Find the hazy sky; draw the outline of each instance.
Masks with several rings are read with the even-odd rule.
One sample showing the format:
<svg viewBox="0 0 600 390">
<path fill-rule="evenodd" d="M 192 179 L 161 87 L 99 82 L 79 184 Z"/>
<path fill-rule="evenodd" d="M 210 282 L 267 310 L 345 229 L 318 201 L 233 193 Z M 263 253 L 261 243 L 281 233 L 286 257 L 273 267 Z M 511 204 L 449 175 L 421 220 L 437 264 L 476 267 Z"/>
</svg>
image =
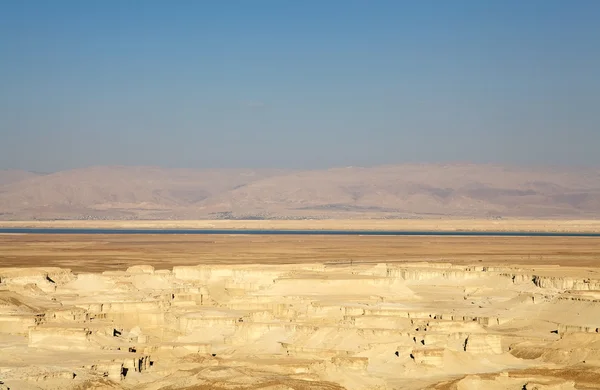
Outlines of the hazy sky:
<svg viewBox="0 0 600 390">
<path fill-rule="evenodd" d="M 170 167 L 285 167 L 308 168 L 389 163 L 455 161 L 600 165 L 600 1 L 570 0 L 430 0 L 314 0 L 90 1 L 0 0 L 0 167 L 47 171 L 93 165 L 158 165 Z"/>
</svg>

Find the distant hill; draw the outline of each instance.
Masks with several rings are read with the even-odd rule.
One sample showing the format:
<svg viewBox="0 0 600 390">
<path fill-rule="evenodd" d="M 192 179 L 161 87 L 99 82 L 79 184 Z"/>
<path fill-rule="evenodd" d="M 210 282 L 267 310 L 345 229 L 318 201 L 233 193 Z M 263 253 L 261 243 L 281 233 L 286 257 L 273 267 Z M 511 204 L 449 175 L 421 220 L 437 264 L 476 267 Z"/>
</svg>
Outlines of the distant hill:
<svg viewBox="0 0 600 390">
<path fill-rule="evenodd" d="M 406 164 L 365 168 L 355 167 L 305 171 L 235 169 L 194 170 L 147 167 L 97 167 L 65 171 L 44 175 L 18 171 L 0 171 L 0 219 L 148 219 L 359 218 L 472 217 L 581 218 L 600 218 L 600 169 L 539 168 L 472 164 Z"/>
<path fill-rule="evenodd" d="M 27 171 L 19 170 L 0 170 L 0 186 L 12 183 L 39 176 L 39 174 Z"/>
</svg>

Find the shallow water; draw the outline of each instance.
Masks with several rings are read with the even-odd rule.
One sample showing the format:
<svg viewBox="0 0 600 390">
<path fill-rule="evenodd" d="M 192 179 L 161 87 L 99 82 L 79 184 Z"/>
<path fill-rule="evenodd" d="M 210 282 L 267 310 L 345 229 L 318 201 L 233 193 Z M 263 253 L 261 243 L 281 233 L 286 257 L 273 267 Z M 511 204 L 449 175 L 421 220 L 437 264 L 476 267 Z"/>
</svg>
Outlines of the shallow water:
<svg viewBox="0 0 600 390">
<path fill-rule="evenodd" d="M 385 230 L 381 231 L 371 230 L 308 230 L 268 229 L 112 229 L 50 228 L 0 228 L 0 234 L 187 234 L 210 235 L 327 235 L 364 236 L 482 236 L 491 237 L 496 236 L 521 237 L 600 237 L 600 233 L 554 232 L 534 232 L 512 231 L 493 232 L 489 231 L 415 231 Z"/>
</svg>

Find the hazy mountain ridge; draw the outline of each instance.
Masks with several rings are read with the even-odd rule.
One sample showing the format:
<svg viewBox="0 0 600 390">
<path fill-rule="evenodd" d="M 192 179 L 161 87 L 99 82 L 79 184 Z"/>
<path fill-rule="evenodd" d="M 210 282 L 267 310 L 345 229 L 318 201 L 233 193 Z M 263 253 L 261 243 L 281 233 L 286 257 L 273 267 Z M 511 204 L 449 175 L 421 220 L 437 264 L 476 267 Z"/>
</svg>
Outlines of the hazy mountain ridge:
<svg viewBox="0 0 600 390">
<path fill-rule="evenodd" d="M 21 181 L 39 176 L 40 174 L 32 172 L 21 170 L 0 170 L 0 186 L 9 184 Z"/>
<path fill-rule="evenodd" d="M 353 167 L 306 171 L 246 169 L 218 169 L 204 170 L 145 167 L 95 167 L 65 171 L 44 175 L 22 173 L 0 174 L 0 219 L 86 219 L 90 218 L 123 219 L 288 218 L 351 218 L 356 217 L 381 218 L 458 216 L 463 217 L 533 217 L 600 218 L 600 169 L 540 168 L 469 164 L 405 164 L 367 168 Z"/>
</svg>

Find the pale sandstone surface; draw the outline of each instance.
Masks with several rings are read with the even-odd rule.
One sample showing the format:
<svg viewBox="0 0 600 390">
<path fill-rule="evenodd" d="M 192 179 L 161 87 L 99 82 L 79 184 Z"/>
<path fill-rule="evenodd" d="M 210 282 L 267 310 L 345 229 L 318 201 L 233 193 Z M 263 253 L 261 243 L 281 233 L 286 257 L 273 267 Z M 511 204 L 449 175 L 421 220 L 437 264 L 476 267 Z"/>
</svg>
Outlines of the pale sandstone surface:
<svg viewBox="0 0 600 390">
<path fill-rule="evenodd" d="M 0 388 L 25 389 L 339 389 L 577 389 L 600 388 L 598 330 L 600 315 L 600 238 L 563 237 L 414 237 L 190 235 L 0 235 L 0 319 Z"/>
<path fill-rule="evenodd" d="M 0 386 L 12 389 L 391 389 L 535 389 L 556 390 L 600 388 L 600 269 L 592 267 L 456 264 L 441 262 L 395 262 L 369 263 L 341 261 L 325 263 L 176 265 L 162 270 L 147 264 L 126 265 L 101 272 L 73 272 L 62 267 L 0 268 Z"/>
</svg>

